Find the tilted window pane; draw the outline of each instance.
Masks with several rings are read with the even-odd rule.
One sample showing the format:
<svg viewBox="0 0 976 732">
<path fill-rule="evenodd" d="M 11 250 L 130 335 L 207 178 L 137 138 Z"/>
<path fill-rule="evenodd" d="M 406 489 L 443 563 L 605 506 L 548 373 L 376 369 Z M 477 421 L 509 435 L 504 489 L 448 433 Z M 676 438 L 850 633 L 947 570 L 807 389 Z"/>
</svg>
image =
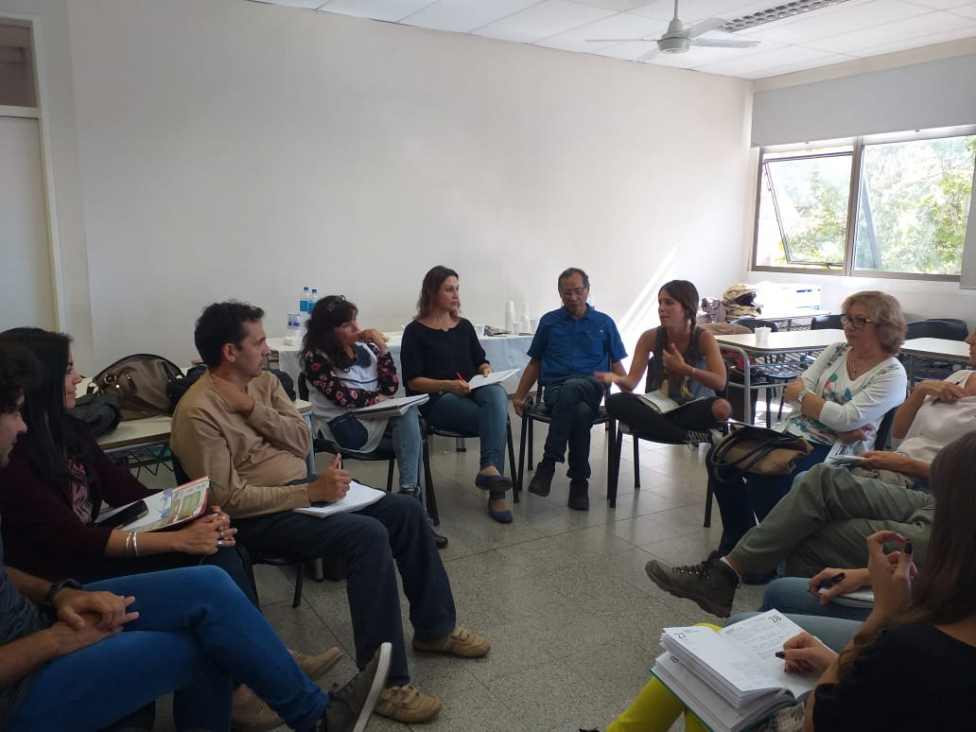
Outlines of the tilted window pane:
<svg viewBox="0 0 976 732">
<path fill-rule="evenodd" d="M 819 157 L 764 160 L 761 185 L 756 257 L 756 266 L 815 268 L 842 268 L 844 261 L 852 156 L 850 149 L 845 153 Z"/>
<path fill-rule="evenodd" d="M 976 147 L 976 135 L 947 138 L 865 145 L 863 153 L 855 242 L 854 269 L 915 274 L 958 275 L 960 271 L 971 199 Z"/>
</svg>

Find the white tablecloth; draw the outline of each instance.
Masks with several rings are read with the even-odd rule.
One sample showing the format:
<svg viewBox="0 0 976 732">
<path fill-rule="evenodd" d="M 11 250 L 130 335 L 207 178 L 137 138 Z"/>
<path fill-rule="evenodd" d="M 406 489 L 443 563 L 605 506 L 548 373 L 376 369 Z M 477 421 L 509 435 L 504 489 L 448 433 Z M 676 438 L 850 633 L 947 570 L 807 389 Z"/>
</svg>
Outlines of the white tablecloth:
<svg viewBox="0 0 976 732">
<path fill-rule="evenodd" d="M 493 370 L 519 369 L 519 373 L 502 383 L 510 394 L 516 390 L 521 374 L 528 362 L 527 352 L 533 337 L 529 335 L 511 336 L 483 337 L 479 339 Z M 299 345 L 286 345 L 283 338 L 269 338 L 267 342 L 270 348 L 278 354 L 279 368 L 294 379 L 297 387 L 298 376 L 301 370 L 300 362 Z M 393 356 L 398 372 L 401 371 L 400 360 L 401 334 L 390 334 L 388 346 Z"/>
</svg>

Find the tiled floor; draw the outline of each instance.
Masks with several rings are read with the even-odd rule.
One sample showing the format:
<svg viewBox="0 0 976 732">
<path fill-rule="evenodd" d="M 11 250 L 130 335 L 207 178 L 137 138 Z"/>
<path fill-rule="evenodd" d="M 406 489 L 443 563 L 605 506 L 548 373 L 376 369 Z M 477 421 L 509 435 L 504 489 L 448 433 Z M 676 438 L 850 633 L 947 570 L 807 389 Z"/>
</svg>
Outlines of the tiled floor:
<svg viewBox="0 0 976 732">
<path fill-rule="evenodd" d="M 435 485 L 442 519 L 440 530 L 451 542 L 442 554 L 453 588 L 460 623 L 490 637 L 493 649 L 485 659 L 465 660 L 409 653 L 413 682 L 441 698 L 444 707 L 435 722 L 414 726 L 417 730 L 464 732 L 527 730 L 573 732 L 579 728 L 605 727 L 639 691 L 658 652 L 661 627 L 713 620 L 689 601 L 674 599 L 654 587 L 643 572 L 644 563 L 653 558 L 682 563 L 697 562 L 719 543 L 721 524 L 716 506 L 711 529 L 703 528 L 705 451 L 641 442 L 641 490 L 634 491 L 631 440 L 625 437 L 617 508 L 609 509 L 605 503 L 606 441 L 602 427 L 592 432 L 591 511 L 583 513 L 567 509 L 568 479 L 558 471 L 547 499 L 525 494 L 511 525 L 499 525 L 487 517 L 484 494 L 472 485 L 478 465 L 477 441 L 468 441 L 468 452 L 456 453 L 453 440 L 434 438 L 431 446 Z M 350 654 L 354 646 L 344 584 L 306 581 L 302 607 L 291 609 L 293 578 L 286 570 L 261 565 L 256 568 L 264 614 L 290 647 L 314 652 L 336 644 Z M 349 463 L 356 479 L 379 486 L 385 484 L 385 464 Z M 758 608 L 762 587 L 743 587 L 736 597 L 736 611 Z M 375 716 L 368 727 L 374 732 L 402 732 L 411 728 Z M 348 655 L 322 686 L 348 677 L 356 670 Z M 171 729 L 167 703 L 160 706 L 158 729 Z M 405 638 L 411 638 L 404 601 Z M 536 437 L 541 449 L 542 431 Z"/>
</svg>

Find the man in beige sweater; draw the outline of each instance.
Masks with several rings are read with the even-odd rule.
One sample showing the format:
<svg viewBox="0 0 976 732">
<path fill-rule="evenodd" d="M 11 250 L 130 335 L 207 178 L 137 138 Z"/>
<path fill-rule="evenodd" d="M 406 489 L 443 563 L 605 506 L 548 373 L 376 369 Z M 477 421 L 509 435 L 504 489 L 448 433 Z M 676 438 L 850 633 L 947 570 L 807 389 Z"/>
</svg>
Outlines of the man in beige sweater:
<svg viewBox="0 0 976 732">
<path fill-rule="evenodd" d="M 330 467 L 317 476 L 308 474 L 305 459 L 312 439 L 307 425 L 274 375 L 261 369 L 269 351 L 262 323 L 264 311 L 245 303 L 228 302 L 209 305 L 196 323 L 195 344 L 209 370 L 183 395 L 173 416 L 171 447 L 190 477 L 208 475 L 215 482 L 214 499 L 233 518 L 241 544 L 267 554 L 284 554 L 307 560 L 327 557 L 348 562 L 347 593 L 351 611 L 358 664 L 362 669 L 385 640 L 394 646 L 388 685 L 376 707 L 376 713 L 412 724 L 434 718 L 441 702 L 410 684 L 395 572 L 399 568 L 414 630 L 413 647 L 418 651 L 441 652 L 463 657 L 481 657 L 489 650 L 488 640 L 458 626 L 450 584 L 419 501 L 390 493 L 366 508 L 321 519 L 292 511 L 296 508 L 342 498 L 349 489 L 350 475 L 339 467 Z"/>
</svg>

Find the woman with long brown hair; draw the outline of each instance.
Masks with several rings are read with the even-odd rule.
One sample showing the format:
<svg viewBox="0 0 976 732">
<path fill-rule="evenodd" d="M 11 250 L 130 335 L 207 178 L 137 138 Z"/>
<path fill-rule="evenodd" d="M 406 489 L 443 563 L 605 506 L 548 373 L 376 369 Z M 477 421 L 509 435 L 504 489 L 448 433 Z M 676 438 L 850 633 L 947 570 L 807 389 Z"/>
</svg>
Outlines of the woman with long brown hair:
<svg viewBox="0 0 976 732">
<path fill-rule="evenodd" d="M 504 387 L 497 383 L 471 389 L 469 382 L 474 375 L 490 375 L 492 369 L 471 323 L 460 315 L 459 277 L 455 270 L 437 265 L 426 273 L 423 281 L 415 319 L 405 328 L 401 348 L 401 363 L 408 394 L 428 393 L 431 398 L 420 410 L 429 423 L 450 430 L 477 434 L 480 442 L 480 470 L 474 481 L 476 487 L 488 493 L 487 509 L 490 517 L 501 523 L 512 523 L 513 516 L 505 494 L 512 485 L 511 477 L 503 475 L 508 411 L 508 399 Z"/>
<path fill-rule="evenodd" d="M 869 566 L 875 605 L 867 621 L 839 656 L 823 646 L 812 636 L 803 633 L 785 644 L 786 663 L 798 669 L 826 669 L 807 702 L 804 732 L 846 729 L 865 731 L 925 730 L 929 732 L 976 729 L 973 701 L 976 696 L 976 532 L 976 493 L 971 484 L 976 470 L 976 433 L 970 432 L 944 448 L 931 464 L 930 485 L 936 507 L 924 569 L 917 577 L 910 544 L 898 533 L 884 531 L 868 536 Z M 884 543 L 902 542 L 902 550 L 884 554 Z"/>
</svg>

